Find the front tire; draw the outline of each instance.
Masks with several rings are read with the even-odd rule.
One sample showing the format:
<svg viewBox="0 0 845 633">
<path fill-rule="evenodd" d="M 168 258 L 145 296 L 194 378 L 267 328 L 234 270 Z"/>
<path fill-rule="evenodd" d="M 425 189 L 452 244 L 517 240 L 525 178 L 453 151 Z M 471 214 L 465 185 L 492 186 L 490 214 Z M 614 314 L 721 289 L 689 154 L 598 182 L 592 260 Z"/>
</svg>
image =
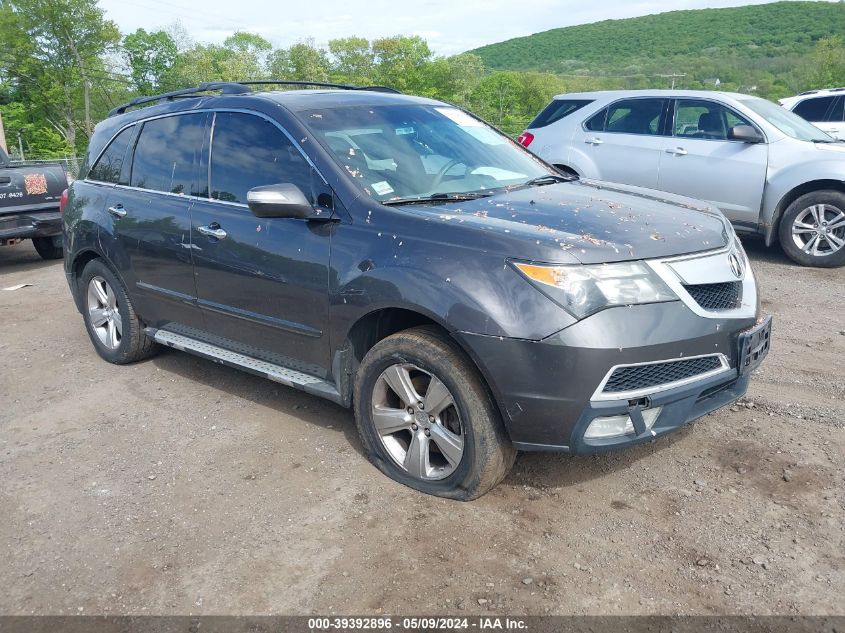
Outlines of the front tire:
<svg viewBox="0 0 845 633">
<path fill-rule="evenodd" d="M 781 219 L 779 229 L 779 240 L 784 251 L 796 263 L 806 266 L 830 268 L 845 265 L 845 194 L 835 190 L 822 190 L 803 195 L 790 204 Z"/>
<path fill-rule="evenodd" d="M 123 284 L 107 265 L 101 259 L 94 259 L 86 265 L 79 279 L 78 288 L 84 321 L 90 338 L 98 354 L 106 361 L 116 364 L 128 364 L 151 356 L 156 352 L 157 344 L 144 333 L 142 324 L 137 316 Z"/>
<path fill-rule="evenodd" d="M 355 419 L 365 449 L 372 463 L 392 479 L 427 494 L 460 500 L 470 500 L 482 496 L 502 480 L 512 467 L 516 453 L 506 434 L 500 415 L 485 384 L 472 362 L 446 335 L 432 327 L 420 327 L 397 333 L 380 341 L 366 354 L 356 374 L 354 394 Z"/>
<path fill-rule="evenodd" d="M 61 259 L 63 256 L 63 250 L 62 235 L 41 237 L 31 238 L 36 251 L 43 259 L 48 260 Z"/>
</svg>

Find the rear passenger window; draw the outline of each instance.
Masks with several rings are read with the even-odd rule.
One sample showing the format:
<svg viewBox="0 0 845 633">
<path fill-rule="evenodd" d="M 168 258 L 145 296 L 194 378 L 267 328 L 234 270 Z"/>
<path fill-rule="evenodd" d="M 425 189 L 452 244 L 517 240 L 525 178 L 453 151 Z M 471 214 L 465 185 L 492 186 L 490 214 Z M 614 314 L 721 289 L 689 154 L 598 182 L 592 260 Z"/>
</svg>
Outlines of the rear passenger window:
<svg viewBox="0 0 845 633">
<path fill-rule="evenodd" d="M 134 124 L 122 131 L 112 140 L 89 173 L 87 178 L 97 181 L 107 183 L 119 183 L 126 153 L 130 143 L 134 135 Z"/>
<path fill-rule="evenodd" d="M 572 114 L 592 102 L 592 100 L 555 99 L 529 124 L 528 128 L 533 129 L 547 126 Z"/>
<path fill-rule="evenodd" d="M 155 119 L 145 122 L 135 149 L 130 184 L 135 187 L 150 190 L 187 195 L 191 192 L 198 156 L 202 146 L 204 135 L 204 124 L 206 116 L 203 112 Z"/>
<path fill-rule="evenodd" d="M 307 197 L 311 199 L 311 169 L 309 164 L 285 134 L 275 125 L 260 117 L 244 113 L 218 112 L 215 120 L 211 153 L 211 197 L 217 200 L 247 204 L 246 192 L 253 187 L 273 184 L 290 183 L 297 185 Z"/>
<path fill-rule="evenodd" d="M 832 120 L 828 114 L 832 109 L 833 103 L 836 97 L 831 96 L 806 99 L 798 104 L 794 110 L 794 112 L 806 120 L 812 122 L 828 122 Z"/>
<path fill-rule="evenodd" d="M 658 135 L 660 131 L 660 125 L 665 103 L 665 99 L 645 98 L 620 101 L 610 106 L 607 113 L 605 128 L 605 132 L 645 135 Z"/>
</svg>

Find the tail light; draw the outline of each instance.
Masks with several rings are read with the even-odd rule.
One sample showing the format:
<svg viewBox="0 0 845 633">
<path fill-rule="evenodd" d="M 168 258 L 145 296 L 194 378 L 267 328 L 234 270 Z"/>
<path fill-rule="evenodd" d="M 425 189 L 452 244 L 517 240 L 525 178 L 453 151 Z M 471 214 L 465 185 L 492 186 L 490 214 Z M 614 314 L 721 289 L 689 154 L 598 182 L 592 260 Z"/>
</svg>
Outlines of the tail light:
<svg viewBox="0 0 845 633">
<path fill-rule="evenodd" d="M 525 147 L 528 147 L 534 139 L 534 135 L 529 132 L 525 131 L 517 137 L 517 141 Z"/>
<path fill-rule="evenodd" d="M 68 199 L 68 189 L 64 189 L 62 193 L 60 199 L 59 207 L 60 213 L 64 213 L 65 209 Z"/>
</svg>

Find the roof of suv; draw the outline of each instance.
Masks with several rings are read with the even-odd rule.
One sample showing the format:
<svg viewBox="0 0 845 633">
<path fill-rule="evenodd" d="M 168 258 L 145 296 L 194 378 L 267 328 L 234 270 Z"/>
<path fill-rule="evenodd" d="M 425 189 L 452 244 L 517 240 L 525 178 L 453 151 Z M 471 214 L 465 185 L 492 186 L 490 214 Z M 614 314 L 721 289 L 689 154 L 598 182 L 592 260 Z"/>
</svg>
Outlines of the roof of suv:
<svg viewBox="0 0 845 633">
<path fill-rule="evenodd" d="M 248 96 L 268 98 L 281 104 L 292 111 L 296 111 L 352 105 L 440 104 L 441 102 L 431 99 L 397 93 L 389 93 L 365 90 L 318 89 L 314 90 L 279 90 L 253 93 L 243 96 Z"/>
<path fill-rule="evenodd" d="M 845 87 L 840 87 L 836 88 L 829 88 L 807 91 L 791 97 L 779 99 L 779 103 L 783 106 L 789 108 L 799 103 L 808 99 L 831 96 L 835 96 L 845 94 Z"/>
<path fill-rule="evenodd" d="M 753 95 L 732 92 L 703 90 L 644 89 L 638 90 L 612 90 L 556 94 L 555 99 L 564 98 L 595 99 L 614 99 L 628 97 L 697 97 L 704 98 L 718 96 L 734 99 L 739 99 L 753 97 Z"/>
</svg>

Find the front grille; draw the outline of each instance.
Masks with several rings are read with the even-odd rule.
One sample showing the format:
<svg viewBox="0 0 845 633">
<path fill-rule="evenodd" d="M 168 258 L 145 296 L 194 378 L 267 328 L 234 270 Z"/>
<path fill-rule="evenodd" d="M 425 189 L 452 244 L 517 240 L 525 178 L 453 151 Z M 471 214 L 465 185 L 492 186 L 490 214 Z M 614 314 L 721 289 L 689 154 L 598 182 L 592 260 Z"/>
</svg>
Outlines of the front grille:
<svg viewBox="0 0 845 633">
<path fill-rule="evenodd" d="M 700 375 L 721 368 L 722 364 L 718 355 L 712 355 L 703 357 L 634 366 L 620 367 L 615 370 L 608 380 L 603 390 L 606 393 L 618 393 L 638 390 L 671 383 Z"/>
<path fill-rule="evenodd" d="M 741 302 L 742 290 L 742 283 L 738 281 L 733 282 L 728 282 L 694 285 L 685 285 L 684 288 L 703 309 L 708 310 L 726 310 L 738 308 Z"/>
</svg>

